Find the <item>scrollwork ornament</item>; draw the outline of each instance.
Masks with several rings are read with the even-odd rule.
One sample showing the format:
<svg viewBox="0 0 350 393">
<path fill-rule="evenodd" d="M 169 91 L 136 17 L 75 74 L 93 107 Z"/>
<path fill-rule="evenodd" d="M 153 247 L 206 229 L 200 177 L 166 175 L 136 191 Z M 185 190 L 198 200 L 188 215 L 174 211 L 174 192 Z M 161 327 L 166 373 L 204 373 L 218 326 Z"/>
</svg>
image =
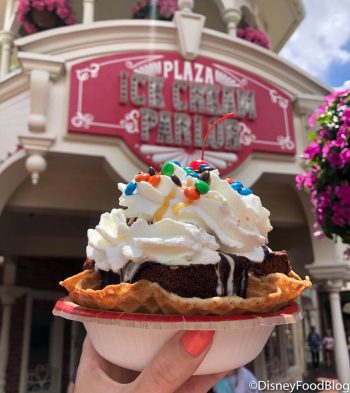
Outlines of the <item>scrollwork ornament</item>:
<svg viewBox="0 0 350 393">
<path fill-rule="evenodd" d="M 285 98 L 279 95 L 278 95 L 277 91 L 272 89 L 272 90 L 269 91 L 272 103 L 278 104 L 282 109 L 287 109 L 288 107 L 288 100 Z"/>
<path fill-rule="evenodd" d="M 139 124 L 138 120 L 140 117 L 140 113 L 138 110 L 134 109 L 128 113 L 124 116 L 124 119 L 120 120 L 119 124 L 124 130 L 130 134 L 137 133 L 139 132 Z"/>
<path fill-rule="evenodd" d="M 85 81 L 91 78 L 97 78 L 100 69 L 100 65 L 96 63 L 91 63 L 90 66 L 83 69 L 79 70 L 76 71 L 77 79 L 80 81 Z"/>
<path fill-rule="evenodd" d="M 295 146 L 294 142 L 290 139 L 290 136 L 283 136 L 281 135 L 277 137 L 277 141 L 282 150 L 293 150 Z"/>
<path fill-rule="evenodd" d="M 83 127 L 83 128 L 88 129 L 92 123 L 94 119 L 94 117 L 92 114 L 88 113 L 84 114 L 80 112 L 77 112 L 76 114 L 71 120 L 72 125 L 78 128 Z"/>
<path fill-rule="evenodd" d="M 256 136 L 252 131 L 245 123 L 241 122 L 240 124 L 241 128 L 240 137 L 240 143 L 245 146 L 249 146 L 250 145 L 256 140 Z"/>
</svg>

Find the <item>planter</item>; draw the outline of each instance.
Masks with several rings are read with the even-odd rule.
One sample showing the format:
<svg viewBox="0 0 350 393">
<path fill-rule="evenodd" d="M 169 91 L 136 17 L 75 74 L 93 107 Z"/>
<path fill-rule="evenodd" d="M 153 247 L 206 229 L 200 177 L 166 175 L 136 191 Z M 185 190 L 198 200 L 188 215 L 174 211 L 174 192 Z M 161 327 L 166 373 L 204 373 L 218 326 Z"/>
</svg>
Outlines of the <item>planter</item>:
<svg viewBox="0 0 350 393">
<path fill-rule="evenodd" d="M 32 33 L 62 26 L 73 24 L 75 20 L 70 7 L 69 0 L 19 0 L 17 11 L 17 20 L 20 25 L 23 26 L 27 33 Z"/>
<path fill-rule="evenodd" d="M 40 11 L 33 9 L 31 12 L 31 16 L 34 23 L 38 28 L 38 30 L 45 30 L 57 27 L 64 25 L 63 24 L 62 20 L 59 18 L 55 12 L 51 12 L 46 10 Z"/>
</svg>

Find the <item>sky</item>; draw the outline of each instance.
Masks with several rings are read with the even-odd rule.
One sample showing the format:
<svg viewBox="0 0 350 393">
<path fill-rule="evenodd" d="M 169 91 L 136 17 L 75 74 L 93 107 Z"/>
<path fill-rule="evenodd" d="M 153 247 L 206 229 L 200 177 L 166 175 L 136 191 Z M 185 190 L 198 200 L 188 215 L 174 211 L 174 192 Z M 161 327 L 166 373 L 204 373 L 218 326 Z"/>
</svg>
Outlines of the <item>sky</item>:
<svg viewBox="0 0 350 393">
<path fill-rule="evenodd" d="M 294 33 L 280 53 L 286 59 L 296 64 L 304 70 L 333 88 L 350 87 L 350 0 L 303 0 L 306 13 L 305 18 Z"/>
</svg>

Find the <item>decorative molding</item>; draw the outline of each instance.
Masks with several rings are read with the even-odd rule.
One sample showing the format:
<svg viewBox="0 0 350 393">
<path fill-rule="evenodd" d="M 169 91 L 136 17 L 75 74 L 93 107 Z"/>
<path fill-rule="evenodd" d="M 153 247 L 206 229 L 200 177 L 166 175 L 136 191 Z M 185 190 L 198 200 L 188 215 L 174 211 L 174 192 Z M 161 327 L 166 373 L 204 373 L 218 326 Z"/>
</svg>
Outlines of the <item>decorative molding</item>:
<svg viewBox="0 0 350 393">
<path fill-rule="evenodd" d="M 310 264 L 305 266 L 310 273 L 318 280 L 342 280 L 340 281 L 346 280 L 350 280 L 350 263 L 340 263 L 334 262 L 331 264 Z"/>
<path fill-rule="evenodd" d="M 298 95 L 295 100 L 294 105 L 295 109 L 298 114 L 302 116 L 304 115 L 309 116 L 323 101 L 323 100 L 322 96 L 306 94 L 302 94 L 304 95 Z"/>
<path fill-rule="evenodd" d="M 202 15 L 184 11 L 179 11 L 175 13 L 174 20 L 177 30 L 178 43 L 180 48 L 180 52 L 183 57 L 187 60 L 192 60 L 196 58 L 198 54 L 201 42 L 202 34 L 203 29 L 206 18 Z"/>
<path fill-rule="evenodd" d="M 28 154 L 26 161 L 26 170 L 30 173 L 32 182 L 33 186 L 34 185 L 38 184 L 39 179 L 42 172 L 46 170 L 47 163 L 44 157 L 49 149 L 56 139 L 55 135 L 43 134 L 37 134 L 30 132 L 18 135 L 19 141 L 20 139 L 22 145 Z"/>
<path fill-rule="evenodd" d="M 331 280 L 327 280 L 326 283 L 326 287 L 329 292 L 339 292 L 343 289 L 345 289 L 345 281 L 341 279 L 335 279 Z"/>
<path fill-rule="evenodd" d="M 20 94 L 29 89 L 30 81 L 29 76 L 19 69 L 12 73 L 8 74 L 5 78 L 0 81 L 0 103 L 10 99 L 16 95 Z"/>
<path fill-rule="evenodd" d="M 39 174 L 46 169 L 46 161 L 43 157 L 55 140 L 55 136 L 51 135 L 46 135 L 46 130 L 49 101 L 50 80 L 56 80 L 64 73 L 64 60 L 55 56 L 24 52 L 20 52 L 18 56 L 24 72 L 30 74 L 31 112 L 28 118 L 28 133 L 21 134 L 18 136 L 24 148 L 29 155 L 26 161 L 26 167 L 31 175 L 33 184 L 38 184 Z"/>
<path fill-rule="evenodd" d="M 27 391 L 30 392 L 36 392 L 43 393 L 45 392 L 50 393 L 52 387 L 53 375 L 52 377 L 53 372 L 49 364 L 37 364 L 28 370 Z"/>
<path fill-rule="evenodd" d="M 41 155 L 47 152 L 49 148 L 54 142 L 56 140 L 56 136 L 49 134 L 40 135 L 32 133 L 23 133 L 18 135 L 19 140 L 20 140 L 23 147 L 28 154 L 39 154 Z"/>
<path fill-rule="evenodd" d="M 45 71 L 49 73 L 51 79 L 54 80 L 58 78 L 63 74 L 65 62 L 62 58 L 55 56 L 43 54 L 26 52 L 19 52 L 17 56 L 20 62 L 24 72 L 30 72 L 36 70 L 40 70 Z"/>
<path fill-rule="evenodd" d="M 35 69 L 31 71 L 31 112 L 28 119 L 28 129 L 30 132 L 41 133 L 45 132 L 46 130 L 47 115 L 49 102 L 49 73 L 45 70 Z"/>
<path fill-rule="evenodd" d="M 24 148 L 28 154 L 26 161 L 26 170 L 30 173 L 32 182 L 33 186 L 34 185 L 38 184 L 39 179 L 42 172 L 46 170 L 47 163 L 44 157 L 49 149 L 49 148 L 54 142 L 56 138 L 55 136 L 46 134 L 37 134 L 28 132 L 28 133 L 21 134 L 18 136 Z"/>
<path fill-rule="evenodd" d="M 61 56 L 68 62 L 75 62 L 82 58 L 94 57 L 123 50 L 136 51 L 146 48 L 169 51 L 176 51 L 178 47 L 175 31 L 176 27 L 174 23 L 159 21 L 152 21 L 152 30 L 150 26 L 150 22 L 146 20 L 115 20 L 95 22 L 93 30 L 89 25 L 80 24 L 30 35 L 16 40 L 15 43 L 21 51 L 29 51 L 49 55 Z M 328 86 L 304 73 L 301 70 L 274 53 L 240 39 L 233 39 L 228 34 L 208 29 L 203 29 L 202 38 L 200 49 L 201 55 L 220 60 L 243 68 L 258 75 L 286 91 L 292 97 L 302 94 L 326 95 L 330 90 Z"/>
<path fill-rule="evenodd" d="M 187 153 L 186 149 L 179 147 L 171 147 L 155 145 L 144 144 L 140 146 L 140 151 L 144 154 L 151 156 L 153 161 L 158 164 L 162 163 L 162 162 L 174 159 L 178 161 L 184 166 L 188 165 L 192 161 L 200 156 L 202 150 L 196 149 L 192 153 Z M 228 162 L 233 162 L 237 161 L 237 155 L 233 153 L 214 151 L 206 151 L 205 156 L 213 165 L 220 169 L 225 169 Z"/>
</svg>

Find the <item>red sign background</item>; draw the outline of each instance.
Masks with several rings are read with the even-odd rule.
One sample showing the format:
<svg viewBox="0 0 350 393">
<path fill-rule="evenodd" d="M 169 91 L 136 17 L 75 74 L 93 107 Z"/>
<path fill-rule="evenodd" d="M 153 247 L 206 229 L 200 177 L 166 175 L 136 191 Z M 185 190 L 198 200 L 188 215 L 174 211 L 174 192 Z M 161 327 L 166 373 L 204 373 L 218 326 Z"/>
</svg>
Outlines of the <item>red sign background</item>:
<svg viewBox="0 0 350 393">
<path fill-rule="evenodd" d="M 230 65 L 207 58 L 199 57 L 192 62 L 186 61 L 177 53 L 157 52 L 151 54 L 147 53 L 125 53 L 92 59 L 73 66 L 71 72 L 69 119 L 68 130 L 71 132 L 122 138 L 134 153 L 149 165 L 159 167 L 163 161 L 176 159 L 185 165 L 193 159 L 200 158 L 200 149 L 195 145 L 187 146 L 171 143 L 157 143 L 156 128 L 150 130 L 149 140 L 141 141 L 141 121 L 140 108 L 129 101 L 125 103 L 120 103 L 121 73 L 126 71 L 129 75 L 144 74 L 149 77 L 160 76 L 164 78 L 163 94 L 165 106 L 162 110 L 170 114 L 174 113 L 172 88 L 175 80 L 184 80 L 188 83 L 194 82 L 203 84 L 204 88 L 212 83 L 221 87 L 226 86 L 245 91 L 253 91 L 255 96 L 256 118 L 243 117 L 236 120 L 240 123 L 240 148 L 235 150 L 208 148 L 205 157 L 211 164 L 219 168 L 222 174 L 229 172 L 238 166 L 254 151 L 295 155 L 295 145 L 291 101 L 285 93 L 271 84 L 253 74 Z M 203 121 L 203 134 L 205 134 L 208 120 L 216 116 L 200 113 Z M 146 108 L 148 104 L 147 86 L 139 86 L 139 94 L 146 97 Z M 193 130 L 190 138 L 194 138 Z M 157 114 L 161 110 L 156 108 Z"/>
</svg>

